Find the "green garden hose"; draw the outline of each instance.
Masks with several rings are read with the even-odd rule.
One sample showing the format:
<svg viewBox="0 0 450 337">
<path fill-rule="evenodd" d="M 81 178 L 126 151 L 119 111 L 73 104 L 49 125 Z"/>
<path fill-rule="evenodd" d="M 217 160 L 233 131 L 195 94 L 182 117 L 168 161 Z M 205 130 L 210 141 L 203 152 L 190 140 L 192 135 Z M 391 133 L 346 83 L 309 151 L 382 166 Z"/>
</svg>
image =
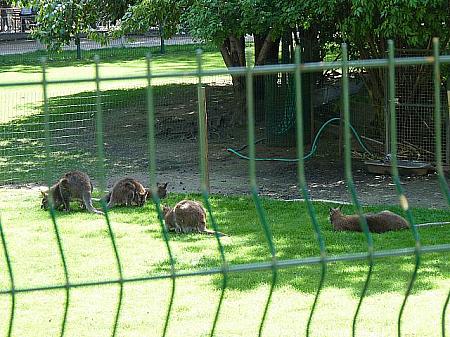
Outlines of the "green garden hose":
<svg viewBox="0 0 450 337">
<path fill-rule="evenodd" d="M 317 150 L 318 142 L 321 135 L 327 126 L 334 122 L 338 121 L 341 119 L 337 117 L 330 119 L 323 124 L 318 131 L 314 138 L 310 152 L 304 156 L 304 160 L 308 159 L 314 155 Z M 299 160 L 298 158 L 255 158 L 256 161 L 272 161 L 291 162 L 295 162 Z M 370 155 L 372 154 L 365 145 L 352 125 L 350 125 L 350 129 L 363 150 Z M 238 149 L 228 148 L 226 150 L 231 153 L 243 159 L 250 160 L 250 158 L 244 155 L 239 152 L 246 148 L 246 145 Z M 262 142 L 262 139 L 261 139 L 254 143 Z"/>
</svg>

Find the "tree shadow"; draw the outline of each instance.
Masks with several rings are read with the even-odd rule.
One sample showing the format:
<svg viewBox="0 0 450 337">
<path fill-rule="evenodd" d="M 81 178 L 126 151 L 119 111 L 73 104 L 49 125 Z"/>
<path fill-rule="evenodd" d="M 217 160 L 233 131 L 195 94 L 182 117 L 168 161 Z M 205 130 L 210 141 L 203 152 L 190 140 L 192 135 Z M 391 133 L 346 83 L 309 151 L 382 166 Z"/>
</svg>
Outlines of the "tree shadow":
<svg viewBox="0 0 450 337">
<path fill-rule="evenodd" d="M 230 235 L 231 241 L 224 244 L 226 260 L 229 265 L 270 262 L 271 258 L 268 244 L 256 214 L 251 198 L 247 197 L 236 197 L 225 200 L 212 196 L 211 201 L 220 229 Z M 272 231 L 278 260 L 300 259 L 319 256 L 319 248 L 304 203 L 300 202 L 285 203 L 267 199 L 262 199 L 267 215 L 267 219 Z M 415 263 L 414 254 L 401 256 L 376 258 L 367 295 L 392 292 L 404 293 L 412 277 Z M 353 253 L 367 252 L 366 240 L 362 233 L 344 232 L 334 232 L 328 221 L 328 204 L 314 203 L 317 217 L 322 227 L 322 234 L 325 240 L 328 256 L 336 256 Z M 324 287 L 332 287 L 347 290 L 357 297 L 360 295 L 369 270 L 367 259 L 360 260 L 333 262 L 327 263 Z M 434 280 L 447 278 L 450 267 L 450 252 L 422 254 L 418 276 L 414 283 L 413 294 L 435 288 Z M 317 290 L 321 274 L 321 264 L 314 264 L 278 269 L 277 287 L 288 286 L 303 292 L 314 294 Z M 227 289 L 239 291 L 248 291 L 272 282 L 272 270 L 244 271 L 228 273 Z M 406 230 L 381 234 L 373 234 L 374 244 L 376 251 L 414 247 L 411 231 Z M 187 271 L 201 269 L 220 268 L 221 260 L 217 252 L 205 251 L 194 268 L 181 258 L 177 259 L 176 270 Z M 421 239 L 424 245 L 448 243 L 447 226 L 420 228 Z M 190 244 L 205 238 L 192 236 L 178 236 L 170 241 L 175 245 L 180 242 L 188 244 L 181 251 L 189 251 Z M 435 220 L 448 221 L 448 211 L 437 210 L 432 212 Z M 161 273 L 170 271 L 168 260 L 159 264 L 152 272 Z M 220 291 L 222 284 L 222 274 L 216 274 L 212 279 L 212 285 Z M 420 216 L 426 216 L 426 210 L 412 209 Z M 365 211 L 381 210 L 385 207 L 368 207 Z M 401 210 L 395 206 L 386 208 L 401 214 Z"/>
<path fill-rule="evenodd" d="M 98 176 L 96 125 L 97 97 L 96 92 L 85 91 L 75 94 L 53 97 L 48 100 L 49 123 L 48 124 L 50 140 L 48 145 L 49 155 L 47 159 L 46 126 L 45 110 L 42 101 L 15 106 L 20 111 L 26 111 L 27 116 L 19 116 L 0 124 L 0 164 L 1 170 L 0 183 L 44 183 L 49 176 L 52 181 L 58 178 L 66 171 L 76 169 L 85 171 L 95 180 Z M 101 107 L 103 115 L 103 136 L 106 159 L 106 174 L 111 175 L 135 171 L 137 167 L 141 171 L 147 169 L 148 162 L 147 117 L 147 88 L 138 88 L 105 90 L 101 92 Z M 153 87 L 157 137 L 165 139 L 169 137 L 185 138 L 194 137 L 197 131 L 197 88 L 195 84 L 172 84 Z M 215 95 L 211 95 L 210 100 L 227 102 L 233 99 L 227 96 L 227 88 L 218 86 Z M 219 118 L 226 112 L 223 105 L 216 104 L 210 111 L 216 111 L 210 119 Z"/>
<path fill-rule="evenodd" d="M 50 67 L 55 67 L 80 66 L 94 63 L 96 55 L 105 60 L 110 64 L 115 64 L 127 61 L 134 61 L 140 59 L 145 60 L 148 53 L 152 53 L 155 59 L 162 58 L 179 62 L 185 61 L 190 63 L 195 66 L 194 54 L 197 49 L 201 49 L 205 52 L 217 52 L 217 48 L 211 45 L 191 44 L 187 45 L 177 46 L 170 45 L 166 46 L 166 54 L 160 54 L 160 46 L 124 48 L 120 47 L 83 50 L 81 59 L 77 59 L 77 54 L 75 50 L 66 50 L 59 52 L 36 51 L 20 54 L 16 54 L 0 55 L 0 72 L 18 71 L 23 72 L 36 72 L 38 67 L 42 67 L 42 61 L 44 58 Z"/>
</svg>

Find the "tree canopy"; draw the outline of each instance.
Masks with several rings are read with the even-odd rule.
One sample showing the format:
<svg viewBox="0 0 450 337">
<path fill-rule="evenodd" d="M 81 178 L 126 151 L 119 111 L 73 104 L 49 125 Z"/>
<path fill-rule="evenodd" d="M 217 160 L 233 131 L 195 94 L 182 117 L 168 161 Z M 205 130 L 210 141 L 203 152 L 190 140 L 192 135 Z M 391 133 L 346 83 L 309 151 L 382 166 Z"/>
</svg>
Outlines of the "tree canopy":
<svg viewBox="0 0 450 337">
<path fill-rule="evenodd" d="M 15 2 L 38 8 L 36 36 L 51 48 L 58 49 L 83 34 L 105 41 L 109 38 L 116 37 L 134 32 L 145 32 L 151 27 L 159 27 L 164 37 L 170 37 L 181 27 L 189 32 L 193 37 L 215 44 L 220 51 L 227 67 L 246 66 L 245 36 L 252 35 L 254 39 L 254 64 L 258 65 L 292 61 L 294 46 L 299 45 L 303 48 L 303 61 L 321 61 L 325 55 L 324 51 L 330 46 L 338 47 L 341 42 L 348 42 L 350 56 L 364 58 L 386 57 L 387 39 L 393 39 L 397 49 L 431 49 L 432 37 L 440 37 L 442 49 L 447 49 L 450 39 L 450 2 L 442 0 L 326 0 L 322 1 L 310 0 L 298 1 L 284 0 L 76 0 L 26 0 Z M 368 69 L 365 83 L 375 105 L 380 106 L 385 93 L 383 71 Z M 237 95 L 243 95 L 245 83 L 241 77 L 232 76 L 233 84 Z M 109 32 L 99 32 L 96 28 L 100 22 L 111 22 Z"/>
<path fill-rule="evenodd" d="M 95 26 L 100 22 L 112 22 L 110 36 L 146 31 L 151 27 L 164 27 L 164 36 L 168 37 L 175 33 L 180 26 L 186 27 L 194 37 L 214 43 L 219 47 L 230 37 L 238 39 L 246 35 L 259 36 L 269 44 L 291 32 L 314 31 L 315 37 L 323 43 L 347 41 L 351 52 L 364 57 L 376 57 L 385 51 L 387 39 L 394 39 L 399 48 L 430 48 L 431 37 L 438 36 L 447 46 L 450 35 L 449 1 L 439 0 L 350 0 L 344 1 L 328 0 L 319 2 L 312 0 L 301 1 L 275 0 L 114 0 L 30 0 L 15 2 L 28 6 L 38 7 L 38 24 L 36 34 L 42 41 L 57 49 L 78 34 L 95 34 Z"/>
</svg>

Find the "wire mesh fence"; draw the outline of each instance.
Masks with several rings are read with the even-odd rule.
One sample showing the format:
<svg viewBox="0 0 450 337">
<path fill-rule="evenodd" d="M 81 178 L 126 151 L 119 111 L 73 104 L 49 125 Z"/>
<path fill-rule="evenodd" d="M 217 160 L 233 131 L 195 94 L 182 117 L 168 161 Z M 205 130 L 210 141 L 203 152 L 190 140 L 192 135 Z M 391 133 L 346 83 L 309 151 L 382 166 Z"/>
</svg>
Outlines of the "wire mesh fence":
<svg viewBox="0 0 450 337">
<path fill-rule="evenodd" d="M 137 57 L 144 57 L 148 52 L 157 53 L 167 53 L 183 51 L 194 51 L 200 47 L 205 50 L 211 50 L 212 47 L 185 34 L 179 34 L 167 39 L 161 39 L 157 31 L 144 34 L 129 35 L 115 39 L 111 39 L 105 44 L 89 38 L 85 37 L 80 38 L 80 44 L 75 43 L 75 39 L 71 40 L 69 45 L 64 45 L 61 51 L 56 52 L 49 50 L 37 40 L 29 36 L 21 36 L 18 38 L 13 34 L 9 34 L 8 37 L 3 37 L 0 33 L 0 64 L 10 64 L 20 62 L 23 64 L 35 63 L 39 57 L 46 57 L 49 63 L 56 62 L 78 60 L 92 62 L 95 55 L 99 55 L 103 60 L 113 57 L 119 57 L 133 59 Z"/>
<path fill-rule="evenodd" d="M 297 49 L 296 64 L 209 70 L 203 68 L 201 53 L 197 57 L 197 71 L 152 73 L 152 59 L 147 57 L 146 74 L 129 76 L 101 76 L 101 62 L 95 59 L 95 79 L 52 79 L 48 77 L 46 63 L 42 64 L 41 79 L 31 83 L 0 83 L 1 90 L 12 88 L 16 94 L 25 97 L 23 107 L 35 108 L 30 102 L 40 102 L 37 113 L 24 109 L 18 116 L 12 112 L 4 117 L 6 122 L 14 116 L 14 122 L 2 130 L 3 140 L 3 183 L 13 180 L 42 179 L 50 186 L 60 173 L 74 165 L 83 168 L 95 178 L 101 191 L 105 191 L 115 167 L 122 172 L 143 161 L 148 173 L 146 177 L 152 189 L 153 200 L 160 228 L 159 247 L 165 249 L 167 256 L 165 267 L 156 272 L 144 272 L 129 276 L 125 271 L 133 261 L 124 261 L 123 252 L 117 243 L 118 235 L 105 201 L 100 199 L 105 227 L 102 232 L 110 244 L 107 268 L 116 274 L 100 280 L 87 273 L 84 278 L 75 278 L 68 262 L 71 246 L 62 239 L 60 222 L 64 218 L 51 206 L 49 212 L 57 245 L 52 257 L 58 256 L 61 267 L 52 282 L 39 283 L 18 281 L 15 272 L 15 260 L 11 257 L 8 233 L 4 230 L 8 220 L 0 222 L 0 231 L 7 284 L 2 285 L 0 296 L 9 299 L 6 335 L 11 337 L 20 324 L 20 303 L 24 294 L 40 296 L 61 291 L 63 297 L 56 334 L 64 335 L 71 322 L 71 313 L 87 303 L 77 299 L 79 289 L 93 289 L 97 292 L 114 285 L 114 306 L 108 310 L 111 335 L 117 335 L 127 310 L 125 288 L 137 284 L 155 284 L 160 281 L 168 281 L 162 293 L 167 296 L 166 307 L 159 307 L 163 320 L 159 334 L 168 335 L 176 316 L 175 305 L 178 298 L 177 288 L 184 280 L 217 275 L 220 279 L 214 313 L 207 334 L 216 335 L 221 334 L 218 324 L 226 303 L 230 279 L 237 275 L 245 279 L 250 272 L 267 271 L 269 290 L 258 304 L 262 307 L 256 334 L 265 336 L 275 289 L 284 271 L 310 265 L 318 266 L 319 273 L 315 275 L 316 289 L 305 323 L 305 335 L 313 334 L 313 320 L 317 313 L 317 304 L 325 291 L 325 282 L 330 279 L 330 266 L 336 262 L 363 263 L 362 286 L 357 297 L 350 322 L 352 335 L 358 335 L 364 328 L 359 322 L 378 260 L 414 256 L 413 268 L 408 275 L 408 283 L 397 313 L 397 336 L 404 336 L 403 314 L 419 274 L 424 257 L 429 254 L 447 254 L 450 250 L 450 243 L 423 245 L 399 177 L 398 169 L 395 68 L 413 64 L 433 66 L 434 91 L 435 160 L 442 196 L 450 206 L 450 192 L 443 170 L 442 145 L 442 118 L 440 104 L 440 63 L 450 63 L 450 56 L 439 56 L 439 45 L 434 40 L 434 58 L 394 58 L 393 44 L 389 43 L 389 59 L 348 61 L 346 44 L 342 46 L 342 60 L 337 62 L 302 64 Z M 218 259 L 213 267 L 186 271 L 177 269 L 177 256 L 172 244 L 174 240 L 165 227 L 162 206 L 157 193 L 158 167 L 171 165 L 175 153 L 163 157 L 157 152 L 160 134 L 177 138 L 178 154 L 183 156 L 178 162 L 182 165 L 192 159 L 199 168 L 193 177 L 200 182 L 200 190 L 210 226 L 216 231 L 221 229 L 208 189 L 207 132 L 222 132 L 224 120 L 218 102 L 233 100 L 233 96 L 217 83 L 229 81 L 229 73 L 240 74 L 246 78 L 246 104 L 249 190 L 265 242 L 261 255 L 267 257 L 264 261 L 230 264 L 220 236 L 216 233 Z M 306 257 L 284 258 L 272 232 L 272 224 L 258 189 L 255 142 L 259 131 L 255 126 L 254 78 L 260 74 L 291 73 L 294 109 L 297 161 L 298 193 L 303 197 L 316 241 L 314 253 Z M 305 174 L 304 131 L 306 127 L 302 90 L 302 74 L 338 68 L 342 73 L 342 114 L 345 172 L 346 184 L 364 236 L 366 249 L 355 253 L 330 255 L 317 214 L 316 206 L 311 200 Z M 392 158 L 392 174 L 400 206 L 408 217 L 413 245 L 389 250 L 376 246 L 365 219 L 352 172 L 352 160 L 349 69 L 358 67 L 387 69 L 389 81 L 388 104 L 390 115 L 390 138 Z M 433 324 L 433 330 L 439 324 L 442 337 L 449 333 L 447 325 L 449 293 L 447 288 L 440 310 L 440 321 Z M 83 83 L 88 91 L 70 93 L 72 83 Z M 173 79 L 184 85 L 155 85 L 159 81 Z M 209 100 L 208 115 L 206 119 L 205 100 Z M 110 83 L 121 84 L 110 90 Z M 125 103 L 133 101 L 133 110 Z M 22 94 L 20 90 L 26 91 L 29 96 Z"/>
</svg>

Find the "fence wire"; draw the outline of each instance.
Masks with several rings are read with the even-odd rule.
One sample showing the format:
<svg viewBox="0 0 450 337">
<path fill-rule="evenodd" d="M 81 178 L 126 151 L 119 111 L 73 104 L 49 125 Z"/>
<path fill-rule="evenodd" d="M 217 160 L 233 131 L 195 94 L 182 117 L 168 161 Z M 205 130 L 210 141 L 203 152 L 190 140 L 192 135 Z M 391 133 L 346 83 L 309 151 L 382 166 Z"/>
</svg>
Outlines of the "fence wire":
<svg viewBox="0 0 450 337">
<path fill-rule="evenodd" d="M 406 196 L 400 183 L 397 160 L 397 138 L 395 96 L 395 66 L 423 64 L 433 65 L 434 84 L 436 167 L 442 194 L 450 206 L 450 193 L 444 174 L 442 160 L 441 110 L 440 105 L 440 63 L 450 63 L 450 56 L 439 56 L 439 44 L 434 39 L 434 57 L 395 59 L 393 42 L 389 42 L 389 59 L 348 61 L 347 45 L 342 44 L 342 61 L 336 62 L 303 64 L 300 60 L 300 51 L 296 50 L 296 63 L 289 65 L 236 68 L 228 70 L 203 70 L 201 52 L 197 56 L 197 70 L 193 72 L 153 74 L 151 70 L 152 58 L 147 57 L 147 72 L 145 76 L 135 77 L 114 77 L 102 78 L 99 73 L 100 59 L 95 58 L 95 122 L 97 153 L 97 178 L 102 192 L 106 190 L 104 123 L 101 85 L 109 81 L 146 80 L 149 174 L 153 198 L 170 264 L 170 272 L 129 278 L 124 276 L 121 255 L 111 223 L 105 201 L 101 203 L 106 228 L 115 260 L 117 277 L 100 281 L 72 282 L 66 260 L 64 243 L 60 235 L 56 211 L 51 201 L 49 210 L 64 272 L 64 284 L 17 287 L 14 281 L 14 265 L 10 257 L 7 238 L 0 221 L 0 234 L 9 277 L 9 288 L 0 291 L 1 296 L 10 296 L 11 305 L 7 336 L 13 335 L 15 324 L 17 294 L 60 289 L 66 290 L 61 322 L 60 335 L 65 335 L 68 316 L 71 310 L 71 291 L 75 288 L 112 285 L 118 286 L 116 307 L 110 334 L 115 336 L 121 323 L 121 314 L 123 310 L 124 284 L 164 279 L 171 280 L 171 286 L 162 335 L 167 335 L 170 323 L 173 318 L 173 308 L 176 301 L 176 285 L 179 278 L 206 275 L 222 275 L 221 289 L 210 331 L 211 336 L 216 334 L 218 321 L 225 298 L 229 274 L 234 273 L 244 273 L 257 270 L 269 270 L 272 276 L 259 325 L 258 336 L 263 335 L 274 289 L 277 284 L 279 271 L 286 268 L 293 268 L 303 265 L 320 265 L 321 269 L 317 290 L 309 314 L 305 332 L 308 337 L 311 333 L 311 325 L 320 295 L 327 277 L 327 264 L 338 261 L 367 261 L 367 271 L 352 321 L 352 335 L 356 337 L 359 327 L 359 314 L 367 294 L 376 260 L 385 257 L 414 255 L 415 263 L 398 316 L 397 325 L 397 335 L 402 336 L 402 316 L 420 269 L 422 254 L 450 252 L 450 244 L 422 246 Z M 202 81 L 208 75 L 227 75 L 231 73 L 246 76 L 246 84 L 250 190 L 266 240 L 268 262 L 250 263 L 229 265 L 220 236 L 216 233 L 217 247 L 221 260 L 220 265 L 214 268 L 184 272 L 175 270 L 175 255 L 171 248 L 170 239 L 164 223 L 161 205 L 157 192 L 156 179 L 157 158 L 156 153 L 155 104 L 152 82 L 157 79 L 184 76 L 192 77 L 197 80 L 199 163 L 201 192 L 210 223 L 214 230 L 219 230 L 208 191 L 206 133 L 205 95 Z M 295 259 L 279 259 L 276 247 L 266 212 L 260 198 L 256 179 L 255 132 L 253 81 L 254 75 L 277 73 L 281 71 L 294 74 L 298 165 L 298 184 L 300 195 L 304 198 L 317 240 L 320 255 Z M 302 92 L 301 73 L 335 68 L 340 68 L 342 72 L 342 100 L 344 116 L 344 145 L 345 175 L 348 189 L 359 217 L 360 224 L 366 240 L 367 250 L 358 253 L 330 256 L 318 221 L 314 205 L 309 196 L 304 167 Z M 387 67 L 389 79 L 390 140 L 392 147 L 392 174 L 400 204 L 407 216 L 415 246 L 390 250 L 377 250 L 368 227 L 353 179 L 352 167 L 349 92 L 349 67 Z M 49 81 L 46 76 L 46 61 L 42 66 L 42 80 L 34 83 L 23 83 L 23 85 L 41 85 L 44 105 L 45 140 L 47 184 L 51 185 L 52 141 L 50 105 L 47 95 L 47 86 L 75 82 L 70 80 Z M 441 322 L 442 336 L 446 335 L 446 313 L 450 292 L 443 306 Z M 0 82 L 0 87 L 5 88 L 12 84 Z M 91 79 L 76 81 L 90 83 Z"/>
</svg>

